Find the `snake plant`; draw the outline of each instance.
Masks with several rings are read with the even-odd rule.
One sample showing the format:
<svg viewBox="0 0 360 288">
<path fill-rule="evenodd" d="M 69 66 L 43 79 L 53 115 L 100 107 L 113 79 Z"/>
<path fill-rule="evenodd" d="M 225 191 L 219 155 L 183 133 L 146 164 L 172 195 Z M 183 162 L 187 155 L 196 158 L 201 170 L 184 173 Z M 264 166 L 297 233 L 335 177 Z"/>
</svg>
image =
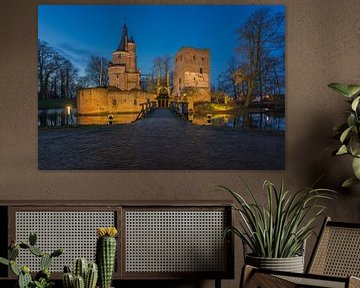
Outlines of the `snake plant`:
<svg viewBox="0 0 360 288">
<path fill-rule="evenodd" d="M 304 241 L 312 235 L 316 226 L 316 220 L 323 214 L 326 209 L 324 205 L 319 205 L 318 200 L 327 199 L 331 199 L 334 191 L 327 189 L 323 189 L 305 188 L 295 193 L 285 190 L 283 183 L 279 189 L 270 181 L 266 180 L 263 185 L 267 195 L 267 201 L 266 205 L 260 204 L 247 184 L 242 179 L 245 189 L 245 193 L 250 197 L 251 201 L 247 201 L 241 194 L 223 186 L 220 187 L 230 193 L 234 198 L 236 203 L 232 206 L 240 215 L 239 227 L 232 226 L 225 229 L 225 234 L 232 232 L 241 238 L 244 244 L 248 246 L 252 253 L 252 256 L 270 258 L 285 258 L 297 256 L 302 254 Z"/>
</svg>

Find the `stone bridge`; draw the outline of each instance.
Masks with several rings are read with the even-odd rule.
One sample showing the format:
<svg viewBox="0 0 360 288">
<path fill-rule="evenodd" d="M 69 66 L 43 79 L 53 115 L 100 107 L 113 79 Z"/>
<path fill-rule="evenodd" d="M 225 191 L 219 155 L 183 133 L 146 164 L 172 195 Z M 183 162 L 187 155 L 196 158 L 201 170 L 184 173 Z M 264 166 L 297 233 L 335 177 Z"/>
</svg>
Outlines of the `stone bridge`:
<svg viewBox="0 0 360 288">
<path fill-rule="evenodd" d="M 151 116 L 127 125 L 101 126 L 84 126 L 76 128 L 44 129 L 39 129 L 39 169 L 103 169 L 166 170 L 170 169 L 179 170 L 184 169 L 221 170 L 225 169 L 232 170 L 253 169 L 260 170 L 285 169 L 285 139 L 284 134 L 275 134 L 259 131 L 230 129 L 207 126 L 197 126 L 181 119 L 169 109 L 156 109 Z"/>
</svg>

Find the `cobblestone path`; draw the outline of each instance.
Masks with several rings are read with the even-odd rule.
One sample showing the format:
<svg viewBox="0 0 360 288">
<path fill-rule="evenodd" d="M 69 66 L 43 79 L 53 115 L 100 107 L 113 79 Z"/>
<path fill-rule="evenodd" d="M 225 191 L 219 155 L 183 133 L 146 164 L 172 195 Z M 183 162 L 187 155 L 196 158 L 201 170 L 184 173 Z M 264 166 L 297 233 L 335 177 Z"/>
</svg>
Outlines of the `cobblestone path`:
<svg viewBox="0 0 360 288">
<path fill-rule="evenodd" d="M 217 170 L 227 169 L 231 170 L 254 169 L 258 170 L 285 169 L 285 138 L 284 133 L 276 134 L 252 130 L 240 130 L 206 126 L 197 126 L 181 119 L 168 109 L 158 109 L 148 118 L 126 125 L 102 126 L 84 126 L 76 128 L 44 129 L 39 129 L 39 169 L 142 169 L 149 170 L 158 169 L 163 170 L 172 169 L 177 170 L 186 169 Z"/>
</svg>

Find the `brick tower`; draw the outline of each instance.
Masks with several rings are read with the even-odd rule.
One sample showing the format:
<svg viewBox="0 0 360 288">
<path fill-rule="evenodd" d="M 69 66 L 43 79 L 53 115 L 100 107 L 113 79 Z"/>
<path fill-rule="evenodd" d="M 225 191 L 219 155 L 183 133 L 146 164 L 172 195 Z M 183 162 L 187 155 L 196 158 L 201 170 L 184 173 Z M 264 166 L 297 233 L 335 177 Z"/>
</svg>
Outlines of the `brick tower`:
<svg viewBox="0 0 360 288">
<path fill-rule="evenodd" d="M 194 98 L 194 102 L 211 102 L 210 89 L 210 49 L 198 49 L 190 47 L 183 47 L 176 53 L 174 61 L 174 88 L 173 92 L 175 96 L 182 96 L 187 90 L 191 89 L 195 91 L 196 95 Z"/>
<path fill-rule="evenodd" d="M 135 89 L 140 90 L 140 73 L 137 68 L 136 57 L 136 45 L 133 36 L 128 37 L 128 30 L 126 24 L 124 24 L 122 30 L 122 34 L 120 42 L 117 50 L 112 53 L 112 60 L 109 64 L 108 72 L 109 80 L 109 86 L 114 86 L 122 90 L 128 91 Z"/>
</svg>

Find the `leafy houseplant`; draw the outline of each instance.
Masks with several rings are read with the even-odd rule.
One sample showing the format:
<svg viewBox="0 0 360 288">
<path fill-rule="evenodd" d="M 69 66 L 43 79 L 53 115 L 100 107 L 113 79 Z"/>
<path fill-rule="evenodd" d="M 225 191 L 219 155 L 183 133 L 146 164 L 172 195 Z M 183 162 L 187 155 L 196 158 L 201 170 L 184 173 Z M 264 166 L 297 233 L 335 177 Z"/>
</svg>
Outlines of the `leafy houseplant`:
<svg viewBox="0 0 360 288">
<path fill-rule="evenodd" d="M 37 238 L 36 233 L 30 233 L 29 240 L 29 244 L 23 242 L 17 243 L 12 243 L 8 253 L 8 259 L 0 257 L 0 263 L 10 266 L 11 270 L 18 278 L 18 288 L 48 288 L 53 286 L 54 284 L 50 279 L 51 274 L 49 270 L 53 257 L 57 257 L 63 254 L 63 249 L 58 249 L 54 251 L 50 254 L 46 253 L 41 250 L 36 246 Z M 20 267 L 16 262 L 16 260 L 19 255 L 19 249 L 25 249 L 34 255 L 41 258 L 40 264 L 41 269 L 35 276 L 34 281 L 31 276 L 29 267 L 25 265 Z"/>
<path fill-rule="evenodd" d="M 314 231 L 315 226 L 314 221 L 325 212 L 326 207 L 318 204 L 318 200 L 323 199 L 331 199 L 331 195 L 334 191 L 326 189 L 305 188 L 295 193 L 290 193 L 290 191 L 285 191 L 283 183 L 279 189 L 270 181 L 266 180 L 263 185 L 267 195 L 267 205 L 263 207 L 256 199 L 250 188 L 244 183 L 245 189 L 252 201 L 246 201 L 241 195 L 226 187 L 220 186 L 227 191 L 235 198 L 236 202 L 233 207 L 240 214 L 239 228 L 233 226 L 226 229 L 226 233 L 232 232 L 241 238 L 244 245 L 250 249 L 251 254 L 246 256 L 245 261 L 249 264 L 255 265 L 249 262 L 251 258 L 250 257 L 271 259 L 276 258 L 282 259 L 295 257 L 299 258 L 300 262 L 299 267 L 291 271 L 302 272 L 303 266 L 303 247 L 305 242 Z M 278 268 L 271 267 L 273 270 Z"/>
<path fill-rule="evenodd" d="M 360 85 L 346 85 L 338 83 L 332 83 L 327 86 L 329 87 L 341 95 L 347 98 L 347 102 L 351 105 L 351 109 L 348 113 L 347 121 L 344 123 L 335 127 L 334 126 L 334 130 L 339 133 L 340 147 L 333 153 L 336 155 L 344 155 L 349 154 L 353 158 L 352 165 L 354 176 L 346 180 L 342 185 L 343 187 L 347 187 L 354 184 L 360 183 L 360 109 L 359 105 L 360 97 Z"/>
</svg>

